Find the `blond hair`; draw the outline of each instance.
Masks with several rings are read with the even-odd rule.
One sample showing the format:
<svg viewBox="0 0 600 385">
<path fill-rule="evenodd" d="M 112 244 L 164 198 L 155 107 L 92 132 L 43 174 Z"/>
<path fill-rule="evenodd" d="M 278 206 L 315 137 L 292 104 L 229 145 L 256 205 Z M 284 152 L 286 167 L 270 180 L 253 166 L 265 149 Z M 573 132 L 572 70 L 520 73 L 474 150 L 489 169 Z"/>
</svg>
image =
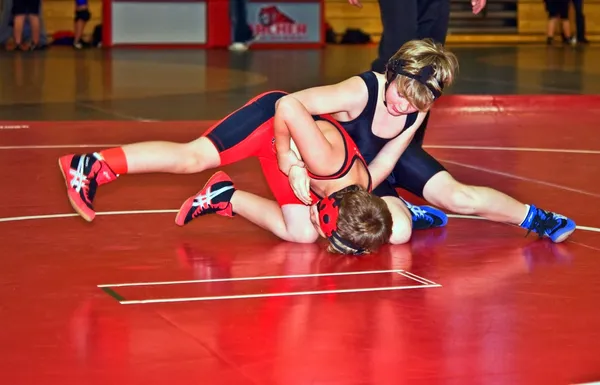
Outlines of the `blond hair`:
<svg viewBox="0 0 600 385">
<path fill-rule="evenodd" d="M 357 185 L 352 185 L 341 190 L 336 193 L 336 200 L 341 198 L 337 223 L 337 231 L 338 235 L 355 246 L 364 250 L 366 254 L 376 251 L 379 247 L 388 242 L 391 236 L 393 223 L 391 214 L 384 200 L 368 192 Z M 329 241 L 328 251 L 333 253 L 348 254 L 353 254 L 353 250 L 347 247 L 333 237 Z M 335 246 L 331 244 L 335 241 Z"/>
<path fill-rule="evenodd" d="M 413 75 L 419 74 L 425 67 L 430 66 L 433 68 L 433 75 L 425 82 L 430 86 L 441 93 L 442 89 L 446 88 L 452 84 L 458 69 L 458 60 L 454 54 L 444 48 L 443 45 L 435 42 L 431 39 L 424 39 L 422 40 L 412 40 L 404 44 L 391 58 L 390 62 L 397 60 L 403 63 L 402 70 Z M 400 74 L 396 78 L 395 83 L 400 95 L 407 99 L 408 102 L 420 111 L 427 111 L 432 105 L 435 100 L 434 94 L 427 86 L 412 78 Z"/>
</svg>

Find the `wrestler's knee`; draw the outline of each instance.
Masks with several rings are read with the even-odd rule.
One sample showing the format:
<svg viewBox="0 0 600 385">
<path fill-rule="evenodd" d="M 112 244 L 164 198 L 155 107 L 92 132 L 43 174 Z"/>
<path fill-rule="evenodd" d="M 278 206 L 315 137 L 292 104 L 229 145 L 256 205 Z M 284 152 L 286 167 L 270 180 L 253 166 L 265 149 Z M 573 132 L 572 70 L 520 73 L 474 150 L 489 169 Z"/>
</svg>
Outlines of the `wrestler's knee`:
<svg viewBox="0 0 600 385">
<path fill-rule="evenodd" d="M 461 214 L 473 214 L 476 210 L 477 195 L 474 187 L 458 183 L 457 183 L 451 188 L 447 189 L 445 194 L 441 195 L 439 200 L 434 203 L 450 211 Z"/>
<path fill-rule="evenodd" d="M 395 245 L 404 244 L 410 241 L 412 234 L 412 222 L 407 218 L 403 217 L 400 219 L 394 218 L 394 222 L 392 230 L 392 235 L 390 239 L 389 243 Z"/>
<path fill-rule="evenodd" d="M 383 197 L 383 199 L 386 203 L 392 215 L 393 222 L 392 229 L 392 234 L 388 243 L 395 245 L 409 242 L 412 235 L 412 220 L 405 205 L 403 204 L 401 200 L 395 197 L 387 196 Z"/>
<path fill-rule="evenodd" d="M 311 243 L 316 242 L 319 236 L 310 219 L 310 207 L 302 204 L 286 204 L 282 206 L 282 210 L 285 226 L 286 235 L 285 238 L 288 241 L 298 243 Z"/>
<path fill-rule="evenodd" d="M 306 226 L 298 226 L 294 227 L 289 225 L 287 229 L 288 230 L 288 234 L 290 242 L 301 243 L 312 243 L 316 242 L 318 238 L 318 234 L 314 228 Z"/>
<path fill-rule="evenodd" d="M 201 137 L 193 141 L 182 145 L 182 152 L 181 173 L 197 173 L 212 168 L 218 167 L 220 164 L 220 157 L 216 148 L 209 139 L 205 137 Z"/>
<path fill-rule="evenodd" d="M 423 192 L 424 198 L 435 205 L 456 213 L 465 214 L 470 214 L 475 212 L 478 200 L 478 195 L 476 187 L 463 184 L 455 180 L 448 172 L 444 171 L 437 174 L 426 184 Z"/>
</svg>

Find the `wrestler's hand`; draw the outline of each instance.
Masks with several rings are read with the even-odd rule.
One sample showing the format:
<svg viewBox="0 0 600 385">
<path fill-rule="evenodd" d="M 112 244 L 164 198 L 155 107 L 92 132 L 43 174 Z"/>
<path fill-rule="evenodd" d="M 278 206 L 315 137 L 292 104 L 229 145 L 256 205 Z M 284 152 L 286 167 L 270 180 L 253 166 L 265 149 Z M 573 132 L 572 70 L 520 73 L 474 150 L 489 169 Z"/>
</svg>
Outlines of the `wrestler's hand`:
<svg viewBox="0 0 600 385">
<path fill-rule="evenodd" d="M 474 14 L 477 14 L 485 7 L 486 3 L 487 0 L 471 0 L 472 8 Z"/>
<path fill-rule="evenodd" d="M 294 152 L 292 149 L 284 153 L 277 153 L 277 159 L 279 168 L 284 174 L 289 175 L 290 170 L 292 166 L 297 166 L 301 168 L 305 167 L 303 163 Z"/>
<path fill-rule="evenodd" d="M 306 168 L 301 167 L 297 167 L 292 166 L 289 171 L 289 175 L 288 176 L 290 185 L 293 191 L 297 198 L 307 205 L 312 205 L 312 200 L 310 194 L 310 179 L 307 172 Z"/>
<path fill-rule="evenodd" d="M 358 0 L 348 0 L 348 3 L 351 5 L 358 7 L 358 8 L 362 8 L 362 5 L 360 1 Z"/>
</svg>

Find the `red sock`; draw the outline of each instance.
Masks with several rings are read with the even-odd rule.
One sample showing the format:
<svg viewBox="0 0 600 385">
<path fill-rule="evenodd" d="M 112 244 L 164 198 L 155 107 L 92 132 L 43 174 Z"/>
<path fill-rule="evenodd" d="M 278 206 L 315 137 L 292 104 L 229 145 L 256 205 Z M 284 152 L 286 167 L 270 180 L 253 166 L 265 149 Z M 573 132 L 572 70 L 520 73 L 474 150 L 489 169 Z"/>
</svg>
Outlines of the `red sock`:
<svg viewBox="0 0 600 385">
<path fill-rule="evenodd" d="M 113 148 L 106 150 L 100 152 L 100 154 L 111 169 L 117 174 L 126 174 L 128 170 L 126 155 L 121 147 Z"/>
</svg>

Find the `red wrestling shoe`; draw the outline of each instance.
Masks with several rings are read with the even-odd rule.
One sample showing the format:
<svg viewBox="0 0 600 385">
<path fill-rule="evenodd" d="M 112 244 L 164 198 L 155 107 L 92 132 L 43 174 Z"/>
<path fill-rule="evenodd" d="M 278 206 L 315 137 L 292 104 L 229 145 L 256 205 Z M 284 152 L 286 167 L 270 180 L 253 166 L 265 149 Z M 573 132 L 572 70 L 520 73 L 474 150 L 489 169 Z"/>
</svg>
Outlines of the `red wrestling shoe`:
<svg viewBox="0 0 600 385">
<path fill-rule="evenodd" d="M 199 216 L 215 213 L 219 215 L 230 217 L 234 216 L 230 200 L 235 190 L 232 180 L 226 173 L 219 171 L 211 177 L 197 194 L 187 199 L 180 208 L 175 221 L 177 225 L 182 226 L 188 223 Z"/>
<path fill-rule="evenodd" d="M 112 170 L 99 154 L 93 153 L 94 154 L 68 155 L 59 158 L 59 166 L 66 182 L 68 197 L 71 204 L 75 211 L 90 223 L 95 217 L 95 213 L 93 203 L 97 187 L 116 180 L 118 176 Z"/>
</svg>

